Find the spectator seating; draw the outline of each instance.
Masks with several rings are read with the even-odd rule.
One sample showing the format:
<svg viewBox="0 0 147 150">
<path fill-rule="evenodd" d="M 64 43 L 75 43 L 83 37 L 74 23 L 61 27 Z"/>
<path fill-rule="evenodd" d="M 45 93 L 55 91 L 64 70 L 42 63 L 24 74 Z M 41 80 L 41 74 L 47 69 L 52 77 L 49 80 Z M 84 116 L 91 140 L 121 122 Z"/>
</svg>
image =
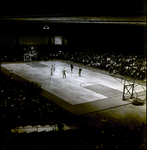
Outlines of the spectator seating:
<svg viewBox="0 0 147 150">
<path fill-rule="evenodd" d="M 53 53 L 52 52 L 42 51 L 38 52 L 38 55 L 32 60 L 43 60 L 45 61 L 55 59 L 60 59 L 69 60 L 87 65 L 88 66 L 102 69 L 110 72 L 111 73 L 118 73 L 122 75 L 128 76 L 132 78 L 144 80 L 146 77 L 146 63 L 147 65 L 146 59 L 147 58 L 142 55 L 128 54 L 130 55 L 128 55 L 120 53 L 106 53 L 98 51 L 89 50 L 85 50 L 85 51 L 74 52 L 69 53 L 65 52 L 57 51 Z M 22 52 L 19 53 L 14 55 L 12 55 L 2 54 L 1 58 L 1 62 L 9 62 L 24 61 Z"/>
<path fill-rule="evenodd" d="M 4 74 L 1 74 L 1 87 L 0 91 L 1 91 L 0 111 L 0 118 L 2 122 L 2 123 L 9 122 L 9 123 L 12 127 L 23 126 L 30 124 L 34 125 L 35 122 L 45 122 L 49 124 L 57 124 L 60 122 L 64 121 L 66 116 L 66 111 L 64 110 L 60 107 L 49 100 L 40 95 L 39 96 L 39 92 L 35 94 L 31 94 L 30 89 L 33 89 L 31 83 L 31 88 L 23 86 L 22 84 L 5 76 Z"/>
<path fill-rule="evenodd" d="M 101 129 L 97 129 L 89 127 L 82 129 L 64 132 L 61 133 L 53 131 L 49 133 L 44 132 L 40 133 L 35 133 L 37 132 L 26 134 L 27 133 L 15 134 L 10 132 L 12 128 L 19 126 L 25 126 L 29 124 L 32 126 L 36 126 L 36 122 L 43 123 L 40 125 L 46 125 L 46 123 L 51 125 L 55 123 L 64 123 L 67 117 L 66 115 L 66 111 L 61 108 L 49 100 L 39 95 L 39 93 L 32 95 L 29 91 L 29 87 L 25 87 L 20 83 L 8 77 L 1 73 L 1 79 L 0 77 L 1 85 L 0 90 L 1 94 L 0 107 L 0 138 L 1 142 L 0 149 L 6 148 L 7 149 L 64 149 L 72 150 L 83 149 L 87 150 L 92 149 L 146 149 L 146 138 L 145 133 L 147 124 L 143 123 L 132 130 L 123 127 L 114 129 L 108 129 L 106 125 Z M 146 78 L 146 58 L 140 55 L 135 55 L 131 54 L 127 55 L 114 53 L 112 54 L 92 51 L 88 51 L 71 53 L 63 53 L 63 52 L 52 54 L 48 53 L 44 55 L 40 53 L 38 60 L 44 59 L 44 56 L 48 56 L 45 59 L 47 60 L 56 58 L 68 60 L 84 64 L 90 67 L 100 68 L 101 69 L 112 72 L 117 72 L 123 75 L 127 75 L 131 77 L 143 80 Z M 20 55 L 13 57 L 16 59 L 10 59 L 10 57 L 4 54 L 1 58 L 1 62 L 16 61 L 23 60 L 22 56 Z M 109 122 L 108 118 L 106 122 Z"/>
</svg>

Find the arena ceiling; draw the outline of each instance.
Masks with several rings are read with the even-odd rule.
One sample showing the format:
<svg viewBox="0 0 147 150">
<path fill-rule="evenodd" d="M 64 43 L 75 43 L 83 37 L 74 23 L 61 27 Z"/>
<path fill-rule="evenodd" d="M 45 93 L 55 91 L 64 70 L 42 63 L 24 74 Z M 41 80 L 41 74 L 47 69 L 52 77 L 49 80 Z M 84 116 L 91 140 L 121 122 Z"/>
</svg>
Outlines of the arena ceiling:
<svg viewBox="0 0 147 150">
<path fill-rule="evenodd" d="M 61 17 L 55 16 L 38 16 L 36 15 L 35 17 L 29 16 L 13 16 L 15 17 L 6 16 L 1 18 L 1 21 L 7 21 L 20 22 L 37 23 L 69 23 L 84 23 L 101 24 L 127 24 L 142 25 L 146 25 L 146 18 L 145 16 L 133 17 L 115 17 L 111 16 L 93 17 L 86 16 L 70 17 L 65 17 L 59 16 Z"/>
<path fill-rule="evenodd" d="M 39 3 L 36 7 L 36 3 L 31 5 L 24 3 L 23 6 L 18 4 L 13 4 L 13 3 L 1 8 L 1 15 L 0 22 L 1 20 L 0 28 L 1 32 L 10 32 L 8 31 L 15 32 L 19 31 L 29 32 L 35 30 L 42 32 L 43 26 L 48 25 L 51 30 L 47 32 L 58 31 L 64 32 L 66 29 L 68 34 L 69 30 L 72 32 L 83 29 L 86 31 L 86 28 L 90 32 L 92 29 L 95 33 L 95 29 L 97 29 L 97 26 L 101 28 L 108 26 L 106 25 L 112 26 L 117 28 L 118 25 L 123 26 L 140 26 L 144 28 L 146 25 L 146 1 L 142 0 L 131 2 L 120 1 L 118 2 L 107 1 L 94 3 L 85 3 L 81 4 L 73 3 L 68 4 L 62 3 L 59 4 L 58 2 L 46 4 L 47 3 Z"/>
<path fill-rule="evenodd" d="M 40 1 L 37 5 L 37 2 L 36 2 L 32 4 L 30 3 L 23 3 L 23 5 L 17 4 L 19 3 L 14 4 L 13 2 L 8 4 L 2 5 L 1 10 L 1 22 L 17 22 L 22 23 L 26 22 L 31 23 L 78 23 L 99 24 L 127 24 L 146 25 L 146 1 L 144 0 L 139 0 L 137 1 L 98 1 L 94 3 L 90 2 L 79 3 L 73 2 L 75 3 L 65 3 L 51 2 L 45 3 L 45 1 L 41 3 Z"/>
<path fill-rule="evenodd" d="M 16 4 L 16 6 L 10 4 L 5 7 L 1 7 L 0 28 L 1 35 L 10 35 L 8 34 L 17 35 L 64 35 L 68 37 L 70 41 L 74 41 L 76 39 L 82 43 L 81 40 L 84 42 L 90 39 L 92 42 L 97 43 L 97 36 L 103 41 L 108 40 L 110 45 L 116 40 L 119 46 L 119 41 L 123 41 L 124 48 L 127 44 L 136 49 L 141 45 L 143 50 L 146 46 L 145 42 L 146 40 L 146 0 L 130 1 L 118 1 L 98 1 L 97 3 L 93 3 L 88 1 L 87 4 L 80 4 L 75 2 L 71 2 L 67 4 L 60 4 L 56 2 L 54 4 L 42 2 L 42 3 L 39 2 L 38 6 L 28 4 L 24 3 L 21 5 Z M 48 25 L 50 30 L 43 30 L 44 25 Z M 124 46 L 124 39 L 127 42 Z M 138 47 L 137 48 L 137 43 L 140 43 Z M 103 42 L 100 43 L 103 45 Z"/>
</svg>

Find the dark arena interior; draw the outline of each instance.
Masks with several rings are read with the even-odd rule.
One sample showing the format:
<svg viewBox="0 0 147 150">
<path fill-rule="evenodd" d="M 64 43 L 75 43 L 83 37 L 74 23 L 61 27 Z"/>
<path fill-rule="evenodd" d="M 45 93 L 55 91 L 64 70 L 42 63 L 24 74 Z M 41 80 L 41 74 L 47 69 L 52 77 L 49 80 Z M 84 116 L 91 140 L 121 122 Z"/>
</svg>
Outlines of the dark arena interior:
<svg viewBox="0 0 147 150">
<path fill-rule="evenodd" d="M 0 40 L 0 55 L 1 59 L 0 84 L 0 150 L 57 150 L 61 149 L 66 150 L 76 150 L 117 149 L 121 150 L 138 149 L 146 149 L 146 48 L 146 0 L 138 1 L 100 1 L 96 3 L 88 2 L 81 4 L 48 3 L 36 4 L 13 4 L 15 3 L 1 5 Z"/>
</svg>

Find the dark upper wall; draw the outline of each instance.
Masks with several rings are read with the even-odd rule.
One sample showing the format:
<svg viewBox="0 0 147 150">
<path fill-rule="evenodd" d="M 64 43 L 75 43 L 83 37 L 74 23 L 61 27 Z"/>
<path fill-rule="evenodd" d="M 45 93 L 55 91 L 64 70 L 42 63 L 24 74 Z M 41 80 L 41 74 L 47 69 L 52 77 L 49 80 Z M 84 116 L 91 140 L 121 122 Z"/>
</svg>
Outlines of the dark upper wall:
<svg viewBox="0 0 147 150">
<path fill-rule="evenodd" d="M 16 44 L 16 38 L 21 38 L 22 42 L 18 39 L 21 43 L 17 43 L 21 45 L 23 43 L 27 45 L 28 45 L 30 39 L 30 44 L 32 41 L 38 45 L 42 44 L 43 45 L 49 43 L 51 39 L 46 39 L 46 37 L 48 38 L 52 38 L 53 36 L 60 35 L 64 37 L 68 42 L 68 46 L 74 49 L 86 49 L 90 48 L 95 49 L 101 51 L 113 51 L 117 52 L 136 53 L 144 53 L 144 52 L 146 48 L 146 39 L 145 35 L 146 31 L 145 32 L 146 27 L 144 26 L 128 25 L 112 25 L 104 24 L 106 25 L 90 24 L 51 24 L 51 26 L 50 30 L 43 30 L 42 28 L 42 24 L 36 24 L 30 25 L 28 25 L 24 27 L 14 28 L 8 28 L 7 30 L 3 30 L 3 32 L 1 32 L 1 36 L 2 36 L 6 37 L 5 41 L 6 43 L 12 41 L 12 45 Z M 34 28 L 30 28 L 30 26 L 35 26 Z M 43 38 L 39 38 L 41 40 L 38 40 L 38 37 L 42 37 Z M 47 45 L 51 46 L 50 44 Z"/>
<path fill-rule="evenodd" d="M 55 23 L 49 23 L 50 30 L 46 31 L 47 30 L 41 30 L 44 24 L 43 22 L 37 23 L 34 21 L 26 22 L 28 21 L 11 21 L 7 21 L 1 22 L 0 34 L 5 36 L 6 35 L 16 37 L 18 42 L 18 37 L 23 35 L 28 36 L 47 36 L 52 37 L 50 36 L 60 35 L 66 37 L 68 41 L 68 45 L 72 48 L 83 48 L 85 49 L 90 48 L 94 48 L 100 50 L 111 51 L 115 51 L 144 53 L 146 47 L 145 26 L 129 25 L 123 25 L 93 24 L 89 23 L 81 24 L 73 23 L 75 24 Z M 74 2 L 64 4 L 63 2 L 57 3 L 58 2 L 53 3 L 49 2 L 49 3 L 44 2 L 40 3 L 36 3 L 32 5 L 27 3 L 26 5 L 24 2 L 22 6 L 20 2 L 15 4 L 13 2 L 8 4 L 2 5 L 1 10 L 1 16 L 8 16 L 13 17 L 16 15 L 21 18 L 23 16 L 55 16 L 115 16 L 125 16 L 128 18 L 131 16 L 146 16 L 146 0 L 130 1 L 125 1 L 119 0 L 121 1 L 98 1 L 95 3 L 85 2 L 82 4 Z"/>
</svg>

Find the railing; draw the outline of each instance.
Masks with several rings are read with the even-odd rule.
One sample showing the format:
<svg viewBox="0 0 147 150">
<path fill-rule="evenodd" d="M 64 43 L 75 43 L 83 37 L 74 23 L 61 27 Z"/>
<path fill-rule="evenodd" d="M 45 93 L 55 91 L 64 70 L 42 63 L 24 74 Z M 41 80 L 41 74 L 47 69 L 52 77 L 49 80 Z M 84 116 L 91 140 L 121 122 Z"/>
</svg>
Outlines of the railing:
<svg viewBox="0 0 147 150">
<path fill-rule="evenodd" d="M 26 133 L 37 132 L 35 133 L 46 131 L 44 132 L 54 131 L 58 131 L 59 129 L 57 124 L 53 124 L 55 125 L 42 125 L 44 126 L 39 125 L 31 126 L 32 125 L 22 126 L 16 127 L 13 129 L 11 129 L 11 133 Z M 69 130 L 70 128 L 71 127 L 64 125 L 66 124 L 62 124 L 62 130 Z"/>
</svg>

